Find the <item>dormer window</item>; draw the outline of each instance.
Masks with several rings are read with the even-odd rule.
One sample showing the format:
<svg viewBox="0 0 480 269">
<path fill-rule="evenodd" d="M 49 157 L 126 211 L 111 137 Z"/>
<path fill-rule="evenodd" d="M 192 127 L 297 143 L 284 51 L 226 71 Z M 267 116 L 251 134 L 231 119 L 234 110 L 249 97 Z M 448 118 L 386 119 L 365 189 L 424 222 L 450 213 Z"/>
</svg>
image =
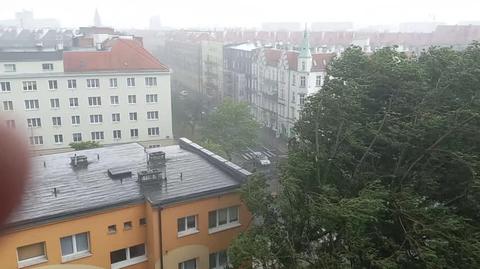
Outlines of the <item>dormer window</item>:
<svg viewBox="0 0 480 269">
<path fill-rule="evenodd" d="M 302 61 L 302 71 L 305 71 L 306 69 L 306 65 L 305 61 Z"/>
<path fill-rule="evenodd" d="M 42 70 L 47 71 L 52 71 L 54 68 L 52 63 L 45 63 L 43 64 L 42 65 Z"/>
</svg>

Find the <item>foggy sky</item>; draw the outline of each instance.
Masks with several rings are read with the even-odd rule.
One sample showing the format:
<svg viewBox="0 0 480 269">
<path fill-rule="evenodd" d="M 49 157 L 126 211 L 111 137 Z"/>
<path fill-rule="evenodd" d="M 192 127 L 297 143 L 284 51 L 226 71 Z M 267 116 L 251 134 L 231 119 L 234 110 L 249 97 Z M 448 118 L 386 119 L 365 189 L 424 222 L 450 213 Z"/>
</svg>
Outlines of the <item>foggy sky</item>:
<svg viewBox="0 0 480 269">
<path fill-rule="evenodd" d="M 385 0 L 307 0 L 303 1 L 281 0 L 165 0 L 137 0 L 133 1 L 111 0 L 80 0 L 76 2 L 69 0 L 2 0 L 0 6 L 0 19 L 13 19 L 15 11 L 20 11 L 24 9 L 33 11 L 36 18 L 53 18 L 58 19 L 63 27 L 89 26 L 93 24 L 94 11 L 97 7 L 100 13 L 103 25 L 119 28 L 148 28 L 150 16 L 159 15 L 162 21 L 162 25 L 180 28 L 189 27 L 259 27 L 262 22 L 283 21 L 307 22 L 326 21 L 351 21 L 358 27 L 369 25 L 388 24 L 396 24 L 401 22 L 424 21 L 434 21 L 454 24 L 460 21 L 467 21 L 480 20 L 480 0 L 458 0 L 452 1 L 436 0 L 399 0 L 395 1 Z"/>
</svg>

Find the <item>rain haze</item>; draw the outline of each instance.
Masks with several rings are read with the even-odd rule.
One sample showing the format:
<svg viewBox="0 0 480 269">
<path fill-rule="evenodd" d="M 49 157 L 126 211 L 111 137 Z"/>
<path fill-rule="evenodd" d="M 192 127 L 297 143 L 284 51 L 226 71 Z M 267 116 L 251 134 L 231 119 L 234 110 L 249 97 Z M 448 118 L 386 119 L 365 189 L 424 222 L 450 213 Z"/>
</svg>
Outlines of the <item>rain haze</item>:
<svg viewBox="0 0 480 269">
<path fill-rule="evenodd" d="M 79 25 L 91 25 L 95 7 L 99 10 L 104 25 L 120 28 L 148 28 L 150 16 L 160 16 L 163 25 L 176 28 L 217 27 L 258 27 L 264 22 L 293 22 L 346 21 L 353 22 L 356 28 L 372 25 L 397 24 L 403 22 L 439 22 L 451 24 L 455 24 L 461 21 L 469 21 L 478 20 L 479 1 L 462 0 L 454 1 L 418 1 L 414 0 L 394 1 L 371 0 L 367 1 L 342 0 L 336 1 L 297 1 L 285 3 L 273 0 L 263 0 L 225 1 L 221 0 L 189 1 L 182 0 L 174 1 L 154 1 L 150 0 L 128 1 L 102 1 L 86 0 L 77 2 L 65 1 L 47 1 L 22 0 L 18 1 L 2 1 L 2 7 L 0 11 L 0 19 L 9 19 L 14 16 L 13 11 L 29 10 L 34 12 L 36 18 L 54 18 L 59 20 L 62 27 L 75 27 Z"/>
</svg>

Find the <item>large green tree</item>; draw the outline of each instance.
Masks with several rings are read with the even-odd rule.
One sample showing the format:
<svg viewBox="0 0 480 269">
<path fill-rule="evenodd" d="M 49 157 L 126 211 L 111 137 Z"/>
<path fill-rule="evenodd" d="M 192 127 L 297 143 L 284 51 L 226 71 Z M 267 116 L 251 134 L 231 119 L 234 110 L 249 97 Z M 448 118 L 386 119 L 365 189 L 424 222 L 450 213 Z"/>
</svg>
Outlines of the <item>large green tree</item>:
<svg viewBox="0 0 480 269">
<path fill-rule="evenodd" d="M 291 141 L 288 160 L 282 168 L 282 190 L 275 198 L 265 191 L 265 179 L 259 176 L 252 179 L 243 192 L 244 199 L 256 218 L 255 224 L 235 241 L 229 251 L 233 265 L 260 264 L 266 268 L 480 268 L 480 116 L 480 44 L 474 43 L 462 52 L 446 48 L 432 48 L 417 57 L 410 57 L 386 47 L 368 56 L 355 46 L 347 50 L 329 66 L 328 78 L 322 91 L 309 98 L 296 127 L 296 139 Z"/>
<path fill-rule="evenodd" d="M 255 144 L 258 132 L 258 125 L 251 115 L 248 105 L 244 103 L 237 103 L 230 100 L 225 100 L 213 113 L 209 114 L 202 132 L 205 139 L 210 145 L 215 144 L 215 148 L 224 153 L 230 161 L 232 157 L 232 154 L 236 151 L 245 149 L 247 147 Z"/>
</svg>

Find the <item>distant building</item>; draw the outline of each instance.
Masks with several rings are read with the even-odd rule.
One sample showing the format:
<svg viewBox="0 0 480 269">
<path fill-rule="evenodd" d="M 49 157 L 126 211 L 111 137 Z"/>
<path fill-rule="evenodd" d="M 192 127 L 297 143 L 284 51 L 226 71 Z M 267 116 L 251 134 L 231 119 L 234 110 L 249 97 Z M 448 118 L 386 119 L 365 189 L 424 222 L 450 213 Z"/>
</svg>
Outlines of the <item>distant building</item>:
<svg viewBox="0 0 480 269">
<path fill-rule="evenodd" d="M 38 19 L 34 18 L 34 15 L 32 11 L 23 10 L 15 13 L 15 18 L 10 20 L 0 20 L 0 27 L 12 27 L 25 29 L 48 28 L 55 29 L 60 27 L 60 23 L 55 19 Z"/>
<path fill-rule="evenodd" d="M 224 97 L 227 97 L 235 101 L 241 101 L 251 103 L 252 99 L 252 68 L 255 51 L 258 47 L 252 43 L 244 43 L 235 45 L 225 46 L 224 51 Z"/>
<path fill-rule="evenodd" d="M 302 29 L 301 23 L 295 22 L 265 22 L 267 23 L 262 23 L 261 29 L 264 31 L 298 31 Z"/>
<path fill-rule="evenodd" d="M 444 23 L 438 22 L 407 22 L 405 23 L 401 23 L 399 26 L 399 32 L 406 33 L 430 33 L 434 32 L 438 25 L 444 25 Z"/>
<path fill-rule="evenodd" d="M 238 192 L 251 173 L 186 139 L 180 139 L 179 145 L 148 149 L 133 143 L 76 152 L 39 156 L 32 159 L 32 170 L 29 187 L 22 199 L 21 205 L 8 221 L 0 236 L 0 258 L 3 268 L 83 268 L 93 269 L 118 268 L 154 269 L 227 268 L 227 250 L 230 244 L 239 234 L 247 229 L 252 217 Z"/>
<path fill-rule="evenodd" d="M 63 48 L 67 49 L 72 47 L 73 39 L 75 34 L 72 30 L 62 29 L 49 29 L 45 28 L 32 30 L 28 29 L 12 28 L 0 28 L 0 50 L 5 49 L 48 49 Z"/>
<path fill-rule="evenodd" d="M 315 22 L 311 24 L 311 31 L 313 32 L 334 31 L 349 31 L 353 30 L 354 26 L 352 22 Z"/>
<path fill-rule="evenodd" d="M 151 17 L 149 23 L 149 29 L 152 30 L 161 30 L 162 28 L 161 17 L 157 15 Z"/>
<path fill-rule="evenodd" d="M 130 142 L 141 142 L 156 143 L 162 140 L 172 138 L 172 126 L 170 82 L 170 70 L 144 49 L 138 41 L 127 39 L 116 38 L 104 42 L 103 47 L 68 51 L 56 50 L 0 51 L 0 85 L 2 120 L 1 124 L 25 130 L 33 150 L 40 150 L 68 148 L 70 142 L 97 141 L 106 144 L 114 144 Z"/>
</svg>

